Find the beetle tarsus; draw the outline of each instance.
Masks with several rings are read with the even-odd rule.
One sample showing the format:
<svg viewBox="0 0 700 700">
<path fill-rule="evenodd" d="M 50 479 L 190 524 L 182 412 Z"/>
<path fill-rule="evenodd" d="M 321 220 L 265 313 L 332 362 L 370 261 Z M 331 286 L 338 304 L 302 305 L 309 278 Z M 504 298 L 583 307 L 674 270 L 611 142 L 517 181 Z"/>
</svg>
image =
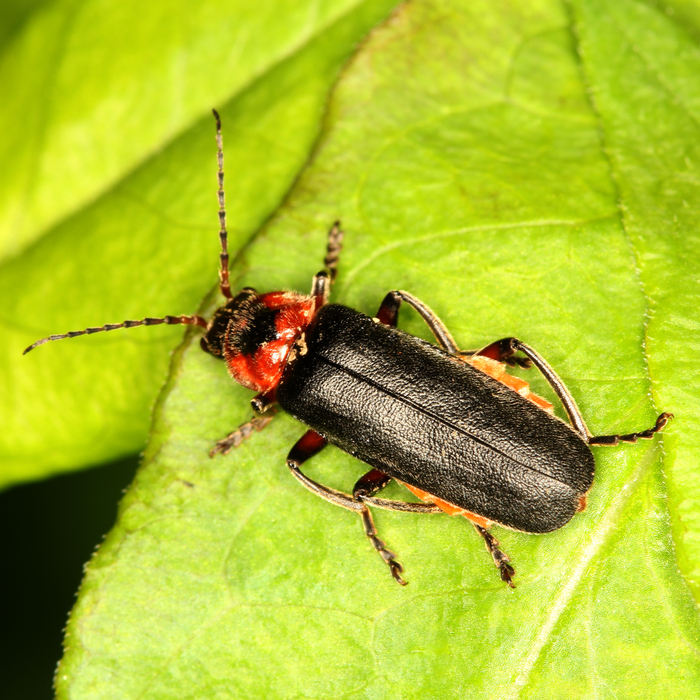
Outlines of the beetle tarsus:
<svg viewBox="0 0 700 700">
<path fill-rule="evenodd" d="M 515 585 L 512 581 L 512 577 L 515 573 L 514 569 L 511 565 L 504 561 L 499 567 L 501 580 L 508 584 L 509 588 L 515 589 Z"/>
<path fill-rule="evenodd" d="M 630 434 L 623 435 L 593 436 L 588 439 L 589 445 L 608 446 L 615 446 L 621 442 L 628 443 L 635 443 L 640 439 L 650 439 L 657 433 L 663 430 L 667 423 L 675 416 L 671 413 L 661 413 L 658 417 L 654 426 L 646 430 Z"/>
<path fill-rule="evenodd" d="M 375 549 L 389 567 L 393 577 L 400 585 L 405 586 L 409 582 L 402 578 L 400 574 L 403 573 L 403 566 L 396 559 L 396 554 L 390 550 L 386 548 L 384 541 L 377 536 L 377 531 L 368 507 L 363 503 L 363 509 L 360 513 L 365 531 L 365 533 Z"/>
<path fill-rule="evenodd" d="M 251 437 L 254 432 L 259 432 L 271 422 L 274 414 L 265 416 L 257 416 L 242 425 L 224 439 L 218 441 L 210 451 L 209 456 L 213 458 L 216 454 L 226 455 L 233 449 L 238 447 L 244 441 Z"/>
<path fill-rule="evenodd" d="M 491 555 L 495 565 L 499 569 L 501 580 L 508 584 L 512 588 L 516 588 L 511 578 L 515 575 L 515 571 L 510 562 L 510 557 L 499 548 L 500 544 L 498 540 L 485 528 L 476 523 L 472 523 L 477 531 L 484 540 L 487 550 Z"/>
</svg>

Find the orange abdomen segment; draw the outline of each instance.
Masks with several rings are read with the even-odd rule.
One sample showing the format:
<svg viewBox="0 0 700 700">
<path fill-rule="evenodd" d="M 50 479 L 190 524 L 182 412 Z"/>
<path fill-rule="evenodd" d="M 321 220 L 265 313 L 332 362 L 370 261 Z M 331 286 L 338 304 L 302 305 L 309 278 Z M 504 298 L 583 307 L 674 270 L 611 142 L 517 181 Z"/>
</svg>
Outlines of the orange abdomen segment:
<svg viewBox="0 0 700 700">
<path fill-rule="evenodd" d="M 416 487 L 404 483 L 404 486 L 420 499 L 428 503 L 432 503 L 449 515 L 461 515 L 481 526 L 488 529 L 493 523 L 489 520 L 441 499 L 437 498 L 430 494 Z"/>
<path fill-rule="evenodd" d="M 531 392 L 528 383 L 517 377 L 507 374 L 505 364 L 481 355 L 475 355 L 462 358 L 467 363 L 512 389 L 522 396 L 538 406 L 551 415 L 554 413 L 552 404 L 544 399 Z"/>
</svg>

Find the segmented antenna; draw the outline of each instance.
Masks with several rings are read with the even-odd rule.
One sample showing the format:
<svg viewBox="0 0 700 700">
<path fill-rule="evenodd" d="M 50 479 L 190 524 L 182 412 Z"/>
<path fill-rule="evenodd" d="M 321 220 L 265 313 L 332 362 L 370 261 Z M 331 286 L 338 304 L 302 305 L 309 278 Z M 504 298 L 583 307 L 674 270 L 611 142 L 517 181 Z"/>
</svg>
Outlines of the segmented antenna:
<svg viewBox="0 0 700 700">
<path fill-rule="evenodd" d="M 105 331 L 110 331 L 122 328 L 130 328 L 143 325 L 147 326 L 164 324 L 173 325 L 197 325 L 207 328 L 207 323 L 205 319 L 197 315 L 190 316 L 184 315 L 179 316 L 166 316 L 162 318 L 154 318 L 148 317 L 141 320 L 127 320 L 118 324 L 106 324 L 100 327 L 91 327 L 78 331 L 72 331 L 65 334 L 51 335 L 36 342 L 23 351 L 24 355 L 33 349 L 46 343 L 52 341 Z"/>
<path fill-rule="evenodd" d="M 224 185 L 224 173 L 223 144 L 221 130 L 221 123 L 220 116 L 214 108 L 212 111 L 216 121 L 217 161 L 218 159 L 218 192 L 219 212 L 220 230 L 219 234 L 221 246 L 220 261 L 220 270 L 219 272 L 221 293 L 228 299 L 232 298 L 229 279 L 229 260 L 227 238 Z"/>
<path fill-rule="evenodd" d="M 342 248 L 342 242 L 344 234 L 340 227 L 340 221 L 335 221 L 328 234 L 327 254 L 324 260 L 324 266 L 329 270 L 331 281 L 334 281 L 337 274 L 337 266 L 339 259 L 339 255 Z"/>
</svg>

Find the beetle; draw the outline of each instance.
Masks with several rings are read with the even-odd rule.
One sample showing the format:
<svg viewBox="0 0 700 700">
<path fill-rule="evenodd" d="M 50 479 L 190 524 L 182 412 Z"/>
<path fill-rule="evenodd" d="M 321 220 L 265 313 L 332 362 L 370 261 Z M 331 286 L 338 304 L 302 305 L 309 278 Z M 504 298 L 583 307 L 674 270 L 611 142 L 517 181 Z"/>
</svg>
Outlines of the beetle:
<svg viewBox="0 0 700 700">
<path fill-rule="evenodd" d="M 314 276 L 309 296 L 287 291 L 260 293 L 247 286 L 234 296 L 230 286 L 224 187 L 223 148 L 220 117 L 215 109 L 221 254 L 218 285 L 227 302 L 208 321 L 196 314 L 131 320 L 43 338 L 26 349 L 25 353 L 49 341 L 141 325 L 175 324 L 196 325 L 205 329 L 200 342 L 203 350 L 225 361 L 232 379 L 258 393 L 251 401 L 256 417 L 216 443 L 209 455 L 225 454 L 268 423 L 278 406 L 309 427 L 288 454 L 287 467 L 302 485 L 325 500 L 359 514 L 367 537 L 399 584 L 406 585 L 401 564 L 377 533 L 369 506 L 414 513 L 446 513 L 466 516 L 483 539 L 502 580 L 513 588 L 514 568 L 489 529 L 494 524 L 533 535 L 555 531 L 584 509 L 594 476 L 593 445 L 612 445 L 649 438 L 663 429 L 673 414 L 662 413 L 651 428 L 632 434 L 592 436 L 572 395 L 548 363 L 531 347 L 510 336 L 476 351 L 461 351 L 445 325 L 425 303 L 406 291 L 392 290 L 385 296 L 375 318 L 329 301 L 344 235 L 337 221 L 330 230 L 323 270 Z M 322 485 L 303 474 L 302 465 L 330 443 L 371 466 L 349 494 Z M 530 392 L 527 383 L 506 373 L 506 366 L 537 367 L 560 400 L 571 424 L 554 416 L 552 404 Z M 422 317 L 437 341 L 437 347 L 396 328 L 401 304 L 406 302 Z M 403 483 L 421 502 L 390 501 L 376 496 L 393 479 Z"/>
</svg>

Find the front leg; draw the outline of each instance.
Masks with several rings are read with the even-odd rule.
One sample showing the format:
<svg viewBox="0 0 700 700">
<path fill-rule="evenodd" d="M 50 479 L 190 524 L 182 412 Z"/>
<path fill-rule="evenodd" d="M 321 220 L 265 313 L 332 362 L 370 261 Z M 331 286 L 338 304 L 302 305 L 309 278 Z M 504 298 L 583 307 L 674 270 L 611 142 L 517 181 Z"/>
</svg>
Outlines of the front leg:
<svg viewBox="0 0 700 700">
<path fill-rule="evenodd" d="M 325 305 L 328 301 L 330 294 L 332 284 L 337 274 L 337 269 L 344 233 L 340 227 L 340 222 L 336 221 L 329 231 L 328 238 L 326 255 L 324 259 L 324 269 L 315 275 L 312 282 L 311 296 L 317 300 L 318 307 Z"/>
<path fill-rule="evenodd" d="M 213 457 L 217 454 L 227 455 L 232 449 L 236 448 L 245 440 L 251 437 L 254 432 L 259 432 L 269 424 L 273 420 L 274 413 L 264 416 L 256 416 L 249 421 L 243 424 L 225 438 L 216 442 L 215 446 L 209 451 L 209 456 Z"/>
<path fill-rule="evenodd" d="M 241 425 L 224 439 L 218 441 L 209 453 L 209 457 L 213 457 L 217 454 L 227 455 L 232 449 L 236 448 L 245 440 L 251 437 L 254 432 L 259 432 L 269 424 L 277 411 L 274 407 L 274 391 L 271 391 L 266 394 L 258 394 L 251 401 L 252 407 L 256 414 L 260 414 L 269 411 L 268 416 L 257 415 L 247 422 Z"/>
</svg>

